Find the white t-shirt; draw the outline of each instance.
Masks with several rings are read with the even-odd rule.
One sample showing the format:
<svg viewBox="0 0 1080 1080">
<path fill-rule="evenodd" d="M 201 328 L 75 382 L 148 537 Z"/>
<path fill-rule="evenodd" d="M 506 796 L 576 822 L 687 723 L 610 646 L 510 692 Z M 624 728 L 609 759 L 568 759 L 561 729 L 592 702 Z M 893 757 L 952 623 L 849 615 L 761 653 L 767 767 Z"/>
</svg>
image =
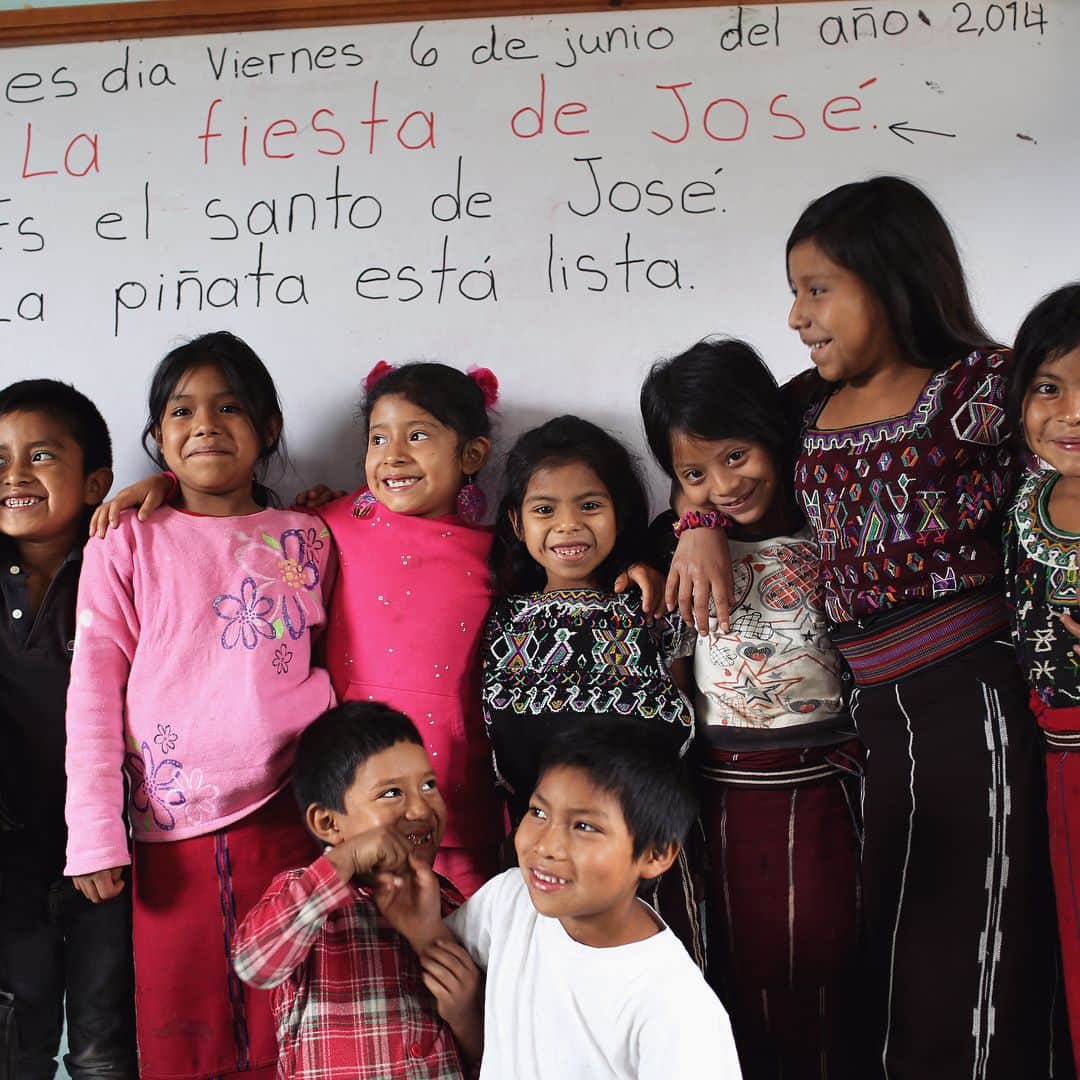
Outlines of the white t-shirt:
<svg viewBox="0 0 1080 1080">
<path fill-rule="evenodd" d="M 484 1048 L 480 1080 L 679 1080 L 707 1075 L 712 1080 L 737 1080 L 741 1075 L 727 1014 L 678 939 L 666 928 L 644 941 L 610 948 L 595 948 L 575 942 L 557 919 L 540 915 L 533 906 L 520 870 L 512 869 L 491 880 L 445 921 L 486 972 Z"/>
</svg>

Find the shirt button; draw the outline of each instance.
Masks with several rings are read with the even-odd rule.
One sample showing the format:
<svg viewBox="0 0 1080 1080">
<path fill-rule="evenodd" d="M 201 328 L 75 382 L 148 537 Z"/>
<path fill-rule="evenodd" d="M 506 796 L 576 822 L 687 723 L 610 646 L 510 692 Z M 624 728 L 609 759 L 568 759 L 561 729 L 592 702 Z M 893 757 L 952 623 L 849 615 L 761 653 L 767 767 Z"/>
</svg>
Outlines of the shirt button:
<svg viewBox="0 0 1080 1080">
<path fill-rule="evenodd" d="M 23 613 L 22 609 L 16 608 L 12 610 L 12 617 L 17 620 L 23 618 Z"/>
<path fill-rule="evenodd" d="M 413 1042 L 410 1046 L 410 1052 L 413 1057 L 423 1057 L 423 1046 L 418 1042 Z"/>
<path fill-rule="evenodd" d="M 16 575 L 20 573 L 20 567 L 16 565 L 12 565 L 9 570 L 12 575 Z"/>
</svg>

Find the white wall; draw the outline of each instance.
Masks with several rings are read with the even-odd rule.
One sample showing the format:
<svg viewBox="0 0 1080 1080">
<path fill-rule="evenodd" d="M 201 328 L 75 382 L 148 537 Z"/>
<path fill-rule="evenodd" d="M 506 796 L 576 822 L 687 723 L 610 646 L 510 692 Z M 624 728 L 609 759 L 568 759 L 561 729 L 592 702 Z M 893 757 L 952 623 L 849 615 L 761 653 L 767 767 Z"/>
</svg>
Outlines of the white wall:
<svg viewBox="0 0 1080 1080">
<path fill-rule="evenodd" d="M 45 374 L 70 380 L 98 401 L 114 431 L 120 482 L 148 467 L 137 445 L 149 372 L 163 353 L 183 337 L 226 326 L 242 335 L 263 355 L 281 388 L 295 469 L 284 490 L 321 478 L 342 486 L 357 483 L 358 435 L 351 421 L 360 381 L 375 361 L 428 357 L 493 367 L 503 381 L 502 440 L 558 411 L 579 410 L 643 447 L 635 398 L 647 365 L 713 331 L 746 336 L 783 377 L 807 365 L 807 356 L 785 323 L 789 299 L 782 257 L 785 235 L 806 202 L 838 183 L 886 171 L 922 183 L 952 221 L 963 251 L 980 313 L 993 333 L 1008 340 L 1026 309 L 1046 291 L 1077 274 L 1076 178 L 1080 170 L 1072 59 L 1080 52 L 1080 10 L 1070 2 L 970 4 L 972 33 L 960 30 L 967 4 L 926 0 L 920 4 L 805 4 L 411 24 L 79 44 L 0 50 L 0 320 L 0 381 Z M 665 215 L 659 198 L 630 213 L 604 205 L 587 216 L 592 188 L 583 157 L 597 157 L 596 172 L 622 206 L 654 180 L 676 201 Z M 463 194 L 484 191 L 473 216 L 441 223 L 431 215 L 434 196 L 453 190 L 460 156 Z M 177 290 L 178 279 L 237 279 L 238 306 L 199 310 L 194 280 Z M 434 148 L 404 149 L 395 132 L 414 110 L 433 115 Z M 521 139 L 510 128 L 516 109 L 539 106 L 542 76 L 547 100 L 544 133 Z M 379 224 L 362 230 L 333 220 L 335 174 L 363 222 L 379 206 Z M 258 200 L 277 200 L 279 235 L 252 236 L 244 218 Z M 498 299 L 465 300 L 458 285 L 467 270 L 491 271 Z M 377 300 L 357 296 L 356 277 L 370 266 L 390 269 L 392 281 L 360 286 Z M 319 222 L 311 232 L 308 200 L 298 199 L 296 232 L 287 234 L 289 197 L 314 194 Z M 670 85 L 680 83 L 690 114 L 690 134 L 675 144 L 683 116 Z M 427 121 L 414 115 L 400 133 L 405 142 L 423 142 Z M 579 44 L 612 33 L 613 49 L 586 57 Z M 598 276 L 573 269 L 582 254 L 610 276 L 602 292 Z M 237 240 L 206 209 L 230 214 L 241 226 Z M 438 269 L 446 243 L 451 267 L 440 303 Z M 310 72 L 303 53 L 293 74 L 291 52 L 303 46 L 321 67 Z M 892 134 L 891 123 L 954 135 Z M 253 279 L 261 243 L 264 272 L 261 303 Z M 463 286 L 479 296 L 488 282 L 474 272 Z M 209 297 L 221 303 L 233 287 L 219 280 Z M 34 292 L 44 296 L 44 321 L 25 321 L 38 307 Z M 555 112 L 567 101 L 584 103 L 587 113 Z M 379 125 L 368 125 L 377 80 Z M 619 268 L 628 233 L 633 266 Z M 431 67 L 414 63 L 430 49 L 439 53 Z M 495 34 L 499 58 L 481 63 Z M 296 296 L 301 275 L 307 303 L 282 304 Z M 252 228 L 266 228 L 264 207 L 256 209 Z M 556 251 L 549 287 L 549 242 Z"/>
</svg>

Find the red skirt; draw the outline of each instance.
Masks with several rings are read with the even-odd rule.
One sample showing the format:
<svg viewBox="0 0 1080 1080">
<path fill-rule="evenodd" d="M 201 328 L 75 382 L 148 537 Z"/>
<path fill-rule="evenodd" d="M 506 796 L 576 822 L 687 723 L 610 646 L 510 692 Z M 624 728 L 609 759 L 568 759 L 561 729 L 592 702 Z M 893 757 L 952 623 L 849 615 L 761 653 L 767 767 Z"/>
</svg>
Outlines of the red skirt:
<svg viewBox="0 0 1080 1080">
<path fill-rule="evenodd" d="M 276 1075 L 277 1045 L 269 992 L 252 989 L 239 981 L 231 968 L 230 951 L 236 928 L 279 871 L 308 864 L 316 854 L 313 841 L 304 826 L 288 788 L 250 816 L 218 832 L 179 841 L 159 843 L 136 842 L 133 860 L 133 926 L 137 1038 L 141 1080 L 200 1080 L 243 1072 L 247 1077 Z"/>
</svg>

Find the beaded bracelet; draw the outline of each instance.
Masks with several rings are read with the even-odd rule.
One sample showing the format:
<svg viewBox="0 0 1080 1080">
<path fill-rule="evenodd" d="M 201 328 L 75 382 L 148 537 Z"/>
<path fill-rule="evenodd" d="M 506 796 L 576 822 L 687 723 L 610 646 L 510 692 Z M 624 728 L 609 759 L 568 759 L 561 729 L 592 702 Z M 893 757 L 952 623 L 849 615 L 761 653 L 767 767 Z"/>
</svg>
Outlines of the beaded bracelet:
<svg viewBox="0 0 1080 1080">
<path fill-rule="evenodd" d="M 721 512 L 714 510 L 704 511 L 690 510 L 673 524 L 673 531 L 676 538 L 680 537 L 684 531 L 700 528 L 716 529 L 729 527 L 733 524 L 733 520 Z"/>
</svg>

